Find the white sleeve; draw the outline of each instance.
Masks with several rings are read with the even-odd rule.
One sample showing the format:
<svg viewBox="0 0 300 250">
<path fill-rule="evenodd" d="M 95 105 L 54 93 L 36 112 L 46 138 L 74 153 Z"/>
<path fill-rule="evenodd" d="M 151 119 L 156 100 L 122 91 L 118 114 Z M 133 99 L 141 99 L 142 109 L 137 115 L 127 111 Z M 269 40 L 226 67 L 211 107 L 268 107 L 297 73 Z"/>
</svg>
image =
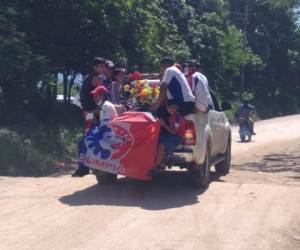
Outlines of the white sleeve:
<svg viewBox="0 0 300 250">
<path fill-rule="evenodd" d="M 164 76 L 162 82 L 167 84 L 168 86 L 171 81 L 173 77 L 174 76 L 173 71 L 171 68 L 167 68 L 165 71 Z"/>
<path fill-rule="evenodd" d="M 202 110 L 200 111 L 205 112 L 208 110 L 209 104 L 209 93 L 203 82 L 198 78 L 199 79 L 195 79 L 197 78 L 193 79 L 193 82 L 197 81 L 196 85 L 195 83 L 195 87 L 194 94 L 196 99 L 196 103 L 195 104 L 197 109 Z"/>
<path fill-rule="evenodd" d="M 114 105 L 113 104 L 108 106 L 109 108 L 109 114 L 110 118 L 108 119 L 112 120 L 118 116 L 118 114 Z"/>
<path fill-rule="evenodd" d="M 209 90 L 209 84 L 207 79 L 206 76 L 202 75 L 203 77 L 203 82 L 204 86 L 208 89 L 206 90 Z"/>
<path fill-rule="evenodd" d="M 101 110 L 100 119 L 103 120 L 112 120 L 118 116 L 117 112 L 113 104 L 109 105 L 111 104 L 104 104 Z"/>
</svg>

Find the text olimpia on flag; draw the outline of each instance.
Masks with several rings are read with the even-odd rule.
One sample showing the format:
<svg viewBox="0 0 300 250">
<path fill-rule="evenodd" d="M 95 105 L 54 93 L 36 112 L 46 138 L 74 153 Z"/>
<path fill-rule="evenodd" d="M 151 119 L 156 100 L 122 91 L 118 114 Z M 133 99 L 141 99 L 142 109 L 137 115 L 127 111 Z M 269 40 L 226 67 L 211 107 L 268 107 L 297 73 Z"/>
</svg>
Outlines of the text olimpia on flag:
<svg viewBox="0 0 300 250">
<path fill-rule="evenodd" d="M 94 126 L 87 134 L 81 146 L 79 162 L 84 165 L 91 168 L 115 174 L 123 175 L 129 177 L 144 180 L 150 180 L 147 174 L 154 166 L 157 150 L 157 146 L 160 127 L 159 123 L 155 120 L 151 114 L 139 112 L 128 112 L 110 122 L 103 122 L 100 124 Z"/>
</svg>

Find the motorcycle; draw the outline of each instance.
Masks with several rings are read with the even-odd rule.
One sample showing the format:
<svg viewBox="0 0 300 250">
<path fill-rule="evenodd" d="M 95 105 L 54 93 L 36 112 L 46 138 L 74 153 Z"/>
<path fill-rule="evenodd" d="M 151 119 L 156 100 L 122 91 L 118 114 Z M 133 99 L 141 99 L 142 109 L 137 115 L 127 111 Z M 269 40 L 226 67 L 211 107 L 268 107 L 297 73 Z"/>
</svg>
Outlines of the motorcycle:
<svg viewBox="0 0 300 250">
<path fill-rule="evenodd" d="M 250 128 L 249 121 L 247 119 L 243 118 L 239 118 L 239 130 L 240 138 L 242 142 L 245 142 L 246 140 L 250 142 L 252 138 L 253 133 L 252 132 Z"/>
</svg>

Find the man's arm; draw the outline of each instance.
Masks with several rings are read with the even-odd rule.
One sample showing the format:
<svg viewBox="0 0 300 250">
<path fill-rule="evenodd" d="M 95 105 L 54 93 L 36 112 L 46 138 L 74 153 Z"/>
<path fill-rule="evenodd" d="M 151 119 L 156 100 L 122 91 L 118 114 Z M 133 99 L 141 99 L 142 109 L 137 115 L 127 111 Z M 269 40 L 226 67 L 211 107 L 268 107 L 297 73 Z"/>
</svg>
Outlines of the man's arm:
<svg viewBox="0 0 300 250">
<path fill-rule="evenodd" d="M 155 110 L 160 106 L 164 104 L 167 100 L 167 93 L 168 85 L 170 82 L 173 76 L 173 70 L 170 68 L 169 68 L 165 70 L 163 78 L 161 82 L 160 89 L 160 94 L 158 100 L 152 107 L 153 110 Z"/>
<path fill-rule="evenodd" d="M 162 83 L 160 87 L 160 92 L 159 96 L 158 101 L 154 103 L 151 107 L 151 110 L 156 110 L 167 101 L 167 85 L 166 83 Z"/>
<path fill-rule="evenodd" d="M 160 105 L 164 103 L 167 99 L 167 88 L 168 88 L 166 83 L 163 82 L 161 85 L 160 89 L 160 93 L 159 97 L 158 102 Z"/>
</svg>

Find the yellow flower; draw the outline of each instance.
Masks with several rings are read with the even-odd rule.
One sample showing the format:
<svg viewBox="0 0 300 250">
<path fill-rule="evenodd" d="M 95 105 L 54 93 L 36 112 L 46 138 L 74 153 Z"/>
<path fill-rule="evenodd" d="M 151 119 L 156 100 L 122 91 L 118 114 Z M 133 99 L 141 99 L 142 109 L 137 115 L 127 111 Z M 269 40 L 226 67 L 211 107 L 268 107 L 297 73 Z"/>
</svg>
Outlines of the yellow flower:
<svg viewBox="0 0 300 250">
<path fill-rule="evenodd" d="M 155 97 L 159 96 L 160 91 L 159 88 L 154 88 L 153 91 L 153 97 Z"/>
<path fill-rule="evenodd" d="M 130 92 L 130 87 L 127 83 L 127 85 L 123 85 L 125 86 L 123 88 L 125 92 Z"/>
<path fill-rule="evenodd" d="M 136 92 L 136 91 L 134 88 L 130 90 L 130 92 L 133 96 Z"/>
</svg>

